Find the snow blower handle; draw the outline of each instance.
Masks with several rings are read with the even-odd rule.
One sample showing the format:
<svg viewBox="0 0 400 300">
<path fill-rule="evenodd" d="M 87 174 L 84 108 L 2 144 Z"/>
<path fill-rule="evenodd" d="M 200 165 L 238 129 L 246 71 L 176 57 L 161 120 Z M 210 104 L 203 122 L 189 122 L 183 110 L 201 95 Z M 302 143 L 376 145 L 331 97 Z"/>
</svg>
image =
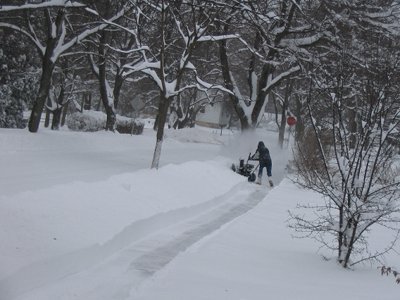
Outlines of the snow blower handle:
<svg viewBox="0 0 400 300">
<path fill-rule="evenodd" d="M 255 161 L 259 161 L 259 157 L 255 157 L 257 153 L 256 153 L 252 155 L 251 156 L 251 151 L 249 154 L 248 160 Z"/>
</svg>

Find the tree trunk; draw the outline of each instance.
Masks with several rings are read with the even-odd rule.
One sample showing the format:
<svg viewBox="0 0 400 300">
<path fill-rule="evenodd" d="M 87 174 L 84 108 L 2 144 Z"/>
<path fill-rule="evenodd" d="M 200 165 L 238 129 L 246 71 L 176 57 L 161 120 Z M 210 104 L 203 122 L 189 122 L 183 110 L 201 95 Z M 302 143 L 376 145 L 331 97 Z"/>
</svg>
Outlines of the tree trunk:
<svg viewBox="0 0 400 300">
<path fill-rule="evenodd" d="M 344 240 L 342 244 L 341 255 L 339 258 L 339 262 L 344 268 L 348 268 L 349 267 L 350 259 L 352 252 L 354 244 L 355 227 L 348 227 L 344 233 L 343 236 L 344 236 Z"/>
<path fill-rule="evenodd" d="M 272 67 L 268 66 L 264 66 L 261 74 L 255 103 L 251 116 L 251 123 L 254 128 L 257 126 L 259 119 L 260 115 L 265 112 L 261 111 L 265 108 L 265 103 L 267 99 L 268 94 L 269 93 L 263 90 L 267 87 L 269 81 L 269 77 L 272 75 L 273 69 Z"/>
<path fill-rule="evenodd" d="M 54 130 L 59 130 L 60 126 L 62 110 L 63 110 L 63 107 L 61 106 L 53 111 L 53 116 L 51 129 Z"/>
<path fill-rule="evenodd" d="M 83 95 L 83 97 L 82 106 L 84 110 L 91 110 L 92 104 L 92 96 L 91 92 L 85 92 Z"/>
<path fill-rule="evenodd" d="M 49 109 L 47 107 L 46 110 L 45 119 L 44 126 L 45 128 L 49 128 L 48 127 L 50 123 L 50 115 L 51 113 Z"/>
<path fill-rule="evenodd" d="M 301 140 L 303 137 L 305 128 L 303 118 L 303 105 L 301 101 L 299 96 L 296 96 L 295 99 L 295 104 L 296 104 L 295 108 L 296 112 L 295 113 L 297 120 L 295 128 L 295 136 L 296 140 Z"/>
<path fill-rule="evenodd" d="M 349 130 L 350 134 L 349 141 L 349 145 L 350 149 L 354 149 L 356 147 L 357 137 L 357 109 L 355 101 L 351 98 L 349 105 L 348 112 L 347 110 L 347 115 L 349 122 Z"/>
<path fill-rule="evenodd" d="M 287 83 L 286 87 L 284 100 L 282 106 L 281 120 L 279 128 L 279 144 L 282 149 L 283 147 L 284 138 L 285 134 L 286 124 L 287 111 L 289 107 L 289 102 L 290 96 L 292 92 L 292 88 L 293 80 L 287 79 Z"/>
<path fill-rule="evenodd" d="M 166 122 L 170 99 L 166 98 L 164 94 L 161 93 L 160 98 L 159 108 L 159 112 L 157 117 L 158 121 L 156 140 L 156 144 L 152 161 L 151 168 L 155 168 L 158 169 L 159 165 L 164 134 L 164 127 Z"/>
<path fill-rule="evenodd" d="M 231 77 L 226 47 L 226 42 L 227 41 L 223 40 L 219 42 L 219 49 L 221 65 L 225 88 L 233 92 L 234 90 L 234 86 Z M 240 101 L 237 96 L 233 94 L 229 94 L 229 98 L 238 117 L 240 121 L 242 131 L 248 130 L 250 127 L 249 121 L 245 113 L 245 112 L 241 106 Z"/>
<path fill-rule="evenodd" d="M 61 127 L 65 125 L 66 118 L 68 111 L 69 105 L 69 101 L 68 101 L 63 108 L 63 111 L 61 121 Z"/>
<path fill-rule="evenodd" d="M 99 65 L 99 77 L 100 93 L 101 97 L 107 116 L 105 131 L 106 130 L 114 131 L 115 121 L 116 123 L 116 117 L 114 108 L 113 95 L 112 95 L 108 85 L 106 73 L 107 73 L 106 45 L 109 33 L 104 29 L 101 34 L 102 34 L 99 46 L 99 54 L 100 58 Z"/>
<path fill-rule="evenodd" d="M 61 9 L 59 10 L 54 24 L 53 25 L 48 8 L 44 11 L 48 29 L 46 45 L 46 50 L 42 58 L 42 74 L 41 76 L 38 94 L 36 98 L 34 103 L 29 121 L 28 126 L 29 131 L 33 133 L 37 132 L 40 124 L 41 117 L 45 103 L 48 97 L 51 84 L 51 81 L 55 65 L 52 57 L 57 44 L 60 33 L 60 29 L 64 23 L 65 10 Z M 56 28 L 56 36 L 54 36 L 54 25 Z"/>
<path fill-rule="evenodd" d="M 122 88 L 123 82 L 124 84 L 124 79 L 121 75 L 117 74 L 115 78 L 113 93 L 114 101 L 114 108 L 117 109 L 119 104 L 120 94 Z"/>
<path fill-rule="evenodd" d="M 286 126 L 286 115 L 287 107 L 285 103 L 282 108 L 281 116 L 281 120 L 279 130 L 279 144 L 280 148 L 283 148 L 284 139 Z"/>
<path fill-rule="evenodd" d="M 101 109 L 102 100 L 99 100 L 96 107 L 96 111 L 100 111 Z"/>
<path fill-rule="evenodd" d="M 105 130 L 113 131 L 116 129 L 114 129 L 116 121 L 116 116 L 114 110 L 111 106 L 107 106 L 105 109 L 106 111 L 107 117 Z"/>
<path fill-rule="evenodd" d="M 59 130 L 61 119 L 61 115 L 63 108 L 63 104 L 65 96 L 65 91 L 64 86 L 62 86 L 59 94 L 57 100 L 57 106 L 55 110 L 53 112 L 53 117 L 51 129 L 54 130 Z"/>
<path fill-rule="evenodd" d="M 39 128 L 41 117 L 46 100 L 48 97 L 51 84 L 51 80 L 54 68 L 54 63 L 51 62 L 50 58 L 51 54 L 46 53 L 45 58 L 42 65 L 42 73 L 40 81 L 39 90 L 38 94 L 35 100 L 32 110 L 29 121 L 28 126 L 29 131 L 33 133 L 37 132 Z"/>
</svg>

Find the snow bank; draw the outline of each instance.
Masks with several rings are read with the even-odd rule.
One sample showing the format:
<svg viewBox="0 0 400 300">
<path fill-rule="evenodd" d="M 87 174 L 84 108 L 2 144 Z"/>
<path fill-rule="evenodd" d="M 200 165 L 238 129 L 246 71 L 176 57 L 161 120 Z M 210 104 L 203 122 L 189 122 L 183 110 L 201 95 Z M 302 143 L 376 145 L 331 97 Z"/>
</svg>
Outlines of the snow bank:
<svg viewBox="0 0 400 300">
<path fill-rule="evenodd" d="M 283 300 L 297 299 L 308 300 L 366 299 L 371 300 L 379 299 L 392 300 L 398 299 L 399 288 L 391 277 L 381 277 L 379 270 L 368 265 L 358 267 L 357 271 L 345 270 L 335 263 L 335 259 L 326 253 L 317 251 L 319 246 L 315 241 L 308 239 L 292 239 L 292 232 L 287 226 L 287 210 L 295 207 L 298 201 L 305 202 L 316 202 L 321 199 L 317 193 L 301 190 L 286 179 L 280 185 L 273 189 L 261 203 L 251 211 L 228 224 L 223 228 L 207 238 L 202 240 L 180 255 L 139 289 L 131 291 L 130 299 L 143 300 L 161 299 L 165 300 L 188 299 L 194 300 L 223 299 L 229 300 L 234 299 L 262 300 L 266 299 Z"/>
<path fill-rule="evenodd" d="M 180 208 L 192 208 L 198 204 L 203 204 L 219 195 L 224 199 L 242 197 L 244 189 L 259 189 L 264 196 L 265 187 L 248 184 L 244 178 L 232 172 L 229 167 L 232 162 L 254 150 L 258 141 L 262 140 L 269 146 L 274 163 L 273 170 L 274 176 L 284 176 L 284 170 L 290 150 L 277 148 L 275 132 L 258 131 L 252 135 L 239 137 L 224 131 L 222 136 L 202 128 L 192 130 L 174 131 L 166 138 L 163 148 L 162 166 L 158 171 L 149 169 L 155 137 L 154 130 L 146 130 L 142 136 L 128 136 L 104 132 L 90 133 L 42 130 L 35 135 L 19 130 L 0 130 L 0 284 L 0 293 L 5 290 L 16 299 L 57 299 L 52 294 L 64 299 L 136 299 L 190 299 L 194 300 L 217 299 L 348 299 L 398 299 L 398 287 L 392 277 L 382 277 L 375 266 L 361 265 L 354 271 L 344 270 L 335 263 L 334 254 L 323 250 L 311 239 L 292 239 L 293 232 L 287 227 L 288 211 L 294 209 L 298 203 L 306 204 L 321 201 L 319 195 L 300 189 L 287 180 L 270 191 L 264 200 L 245 214 L 226 223 L 179 254 L 139 286 L 127 275 L 132 269 L 132 254 L 146 256 L 145 249 L 134 249 L 136 253 L 124 252 L 128 267 L 122 266 L 123 273 L 108 259 L 110 269 L 101 264 L 95 267 L 86 262 L 98 254 L 95 250 L 121 237 L 121 233 L 131 234 L 131 229 L 146 231 L 145 225 L 153 225 L 148 218 L 166 214 Z M 53 279 L 54 271 L 69 267 L 63 259 L 67 256 L 72 264 L 78 265 L 82 273 L 72 273 Z M 152 235 L 149 244 L 157 249 L 169 238 L 174 239 L 174 233 L 162 234 L 159 240 L 157 234 Z M 386 238 L 382 231 L 372 235 L 371 246 L 382 245 Z M 79 277 L 83 274 L 96 274 L 104 281 L 93 289 L 86 290 L 87 286 L 93 285 L 93 277 Z M 398 253 L 387 257 L 388 266 L 398 262 Z M 106 297 L 107 287 L 115 287 L 115 297 Z M 217 202 L 222 215 L 230 210 Z M 132 293 L 124 294 L 118 288 L 121 284 Z M 72 254 L 80 254 L 81 260 L 75 260 Z M 202 216 L 209 217 L 208 211 L 202 211 Z M 90 294 L 77 294 L 78 289 Z M 34 297 L 41 293 L 48 298 Z M 179 244 L 180 236 L 174 241 Z"/>
<path fill-rule="evenodd" d="M 220 161 L 202 162 L 193 161 L 178 165 L 168 165 L 158 170 L 141 170 L 133 173 L 114 176 L 106 181 L 90 183 L 76 182 L 69 184 L 56 186 L 32 192 L 26 192 L 5 198 L 0 198 L 0 254 L 0 266 L 1 264 L 0 278 L 21 267 L 39 260 L 65 253 L 97 243 L 104 243 L 134 221 L 162 212 L 207 201 L 216 196 L 225 192 L 243 179 L 224 166 L 228 163 L 221 159 Z"/>
</svg>

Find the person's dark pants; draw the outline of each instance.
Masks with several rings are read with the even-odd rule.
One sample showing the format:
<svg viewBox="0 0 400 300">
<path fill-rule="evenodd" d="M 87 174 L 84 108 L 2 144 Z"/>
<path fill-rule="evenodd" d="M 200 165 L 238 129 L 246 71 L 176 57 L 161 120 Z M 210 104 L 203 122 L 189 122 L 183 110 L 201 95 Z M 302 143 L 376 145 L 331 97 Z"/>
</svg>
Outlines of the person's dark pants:
<svg viewBox="0 0 400 300">
<path fill-rule="evenodd" d="M 272 161 L 268 160 L 269 161 L 260 161 L 260 164 L 258 173 L 258 177 L 262 177 L 263 169 L 265 167 L 267 171 L 267 175 L 270 177 L 272 176 Z"/>
</svg>

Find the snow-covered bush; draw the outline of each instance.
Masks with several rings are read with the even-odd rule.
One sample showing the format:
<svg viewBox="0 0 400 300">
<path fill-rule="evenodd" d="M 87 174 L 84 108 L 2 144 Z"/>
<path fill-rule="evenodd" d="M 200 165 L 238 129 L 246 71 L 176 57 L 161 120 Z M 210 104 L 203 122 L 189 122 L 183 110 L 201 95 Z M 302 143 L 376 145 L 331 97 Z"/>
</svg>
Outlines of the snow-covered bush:
<svg viewBox="0 0 400 300">
<path fill-rule="evenodd" d="M 31 107 L 32 101 L 35 97 L 38 74 L 32 60 L 32 53 L 28 53 L 30 48 L 25 40 L 9 31 L 3 30 L 4 37 L 0 44 L 0 128 L 24 128 L 26 125 L 26 121 L 23 117 L 23 112 Z"/>
<path fill-rule="evenodd" d="M 23 117 L 23 106 L 20 100 L 13 97 L 12 92 L 10 86 L 6 85 L 0 85 L 0 128 L 23 128 L 27 125 Z"/>
<path fill-rule="evenodd" d="M 67 121 L 67 125 L 70 130 L 77 131 L 93 132 L 96 131 L 104 130 L 106 125 L 106 120 L 107 118 L 105 113 L 98 111 L 86 111 L 80 112 L 76 112 L 68 116 Z M 117 115 L 116 130 L 120 133 L 133 134 L 138 135 L 142 134 L 144 126 L 143 122 L 129 118 Z"/>
<path fill-rule="evenodd" d="M 104 113 L 95 111 L 85 111 L 81 113 L 80 112 L 76 112 L 68 116 L 67 121 L 67 125 L 70 130 L 77 131 L 91 132 L 103 130 L 105 128 L 106 116 Z"/>
<path fill-rule="evenodd" d="M 32 46 L 29 41 L 13 31 L 4 28 L 2 38 L 0 45 L 0 113 L 1 123 L 0 127 L 15 128 L 20 128 L 25 127 L 26 123 L 22 116 L 23 111 L 31 110 L 37 92 L 38 80 L 40 76 L 40 72 L 38 72 L 38 65 L 35 51 L 30 51 Z"/>
<path fill-rule="evenodd" d="M 144 126 L 144 122 L 129 118 L 118 116 L 117 117 L 116 125 L 116 129 L 119 133 L 126 134 L 130 134 L 139 135 L 143 133 Z"/>
</svg>

